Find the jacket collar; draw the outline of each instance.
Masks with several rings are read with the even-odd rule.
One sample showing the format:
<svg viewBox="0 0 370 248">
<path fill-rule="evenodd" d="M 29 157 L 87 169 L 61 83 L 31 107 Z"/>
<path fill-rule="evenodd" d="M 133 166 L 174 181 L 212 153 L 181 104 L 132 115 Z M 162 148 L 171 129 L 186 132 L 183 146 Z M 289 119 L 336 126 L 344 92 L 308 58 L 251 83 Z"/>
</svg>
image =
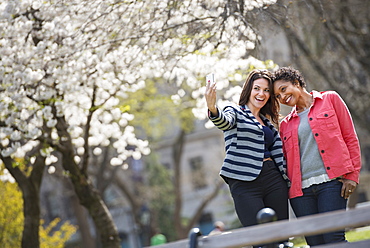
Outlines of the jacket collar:
<svg viewBox="0 0 370 248">
<path fill-rule="evenodd" d="M 314 106 L 316 98 L 317 99 L 322 99 L 322 95 L 321 92 L 319 92 L 314 90 L 309 93 L 313 96 L 313 101 L 312 106 Z M 287 116 L 288 117 L 286 117 L 288 121 L 292 118 L 298 116 L 296 106 L 294 106 L 291 111 Z"/>
<path fill-rule="evenodd" d="M 250 110 L 247 105 L 242 105 L 244 106 L 239 106 L 240 109 L 250 117 L 257 126 L 261 129 L 262 129 L 262 125 L 261 124 L 255 117 Z M 267 124 L 270 125 L 270 122 L 269 121 L 264 115 L 260 114 L 261 119 L 266 123 L 267 120 Z"/>
</svg>

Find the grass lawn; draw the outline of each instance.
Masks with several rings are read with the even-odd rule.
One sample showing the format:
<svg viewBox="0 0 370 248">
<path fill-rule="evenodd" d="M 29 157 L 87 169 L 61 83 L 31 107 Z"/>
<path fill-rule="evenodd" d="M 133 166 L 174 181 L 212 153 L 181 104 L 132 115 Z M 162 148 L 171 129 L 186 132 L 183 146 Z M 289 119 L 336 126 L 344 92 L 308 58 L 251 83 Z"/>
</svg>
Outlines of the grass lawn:
<svg viewBox="0 0 370 248">
<path fill-rule="evenodd" d="M 370 225 L 369 227 L 356 229 L 355 230 L 347 231 L 346 233 L 346 237 L 349 242 L 353 242 L 370 239 Z M 298 237 L 291 240 L 291 242 L 295 244 L 294 245 L 295 248 L 304 247 L 307 245 L 303 237 Z"/>
</svg>

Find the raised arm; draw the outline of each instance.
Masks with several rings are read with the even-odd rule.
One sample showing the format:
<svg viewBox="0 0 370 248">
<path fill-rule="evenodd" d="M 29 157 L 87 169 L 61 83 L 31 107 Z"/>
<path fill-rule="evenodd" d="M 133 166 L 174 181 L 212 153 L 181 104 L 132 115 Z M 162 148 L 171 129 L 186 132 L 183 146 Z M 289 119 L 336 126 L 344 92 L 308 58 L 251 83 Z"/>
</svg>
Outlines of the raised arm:
<svg viewBox="0 0 370 248">
<path fill-rule="evenodd" d="M 207 82 L 206 86 L 205 99 L 206 97 L 207 106 L 213 118 L 218 116 L 218 111 L 216 105 L 216 83 L 213 83 Z"/>
</svg>

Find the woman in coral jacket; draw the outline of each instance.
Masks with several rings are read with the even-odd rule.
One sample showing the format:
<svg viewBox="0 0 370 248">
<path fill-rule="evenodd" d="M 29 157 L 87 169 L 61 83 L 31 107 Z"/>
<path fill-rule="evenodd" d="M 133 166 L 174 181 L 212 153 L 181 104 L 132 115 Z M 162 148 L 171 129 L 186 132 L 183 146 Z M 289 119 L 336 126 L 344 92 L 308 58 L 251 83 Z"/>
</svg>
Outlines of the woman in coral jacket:
<svg viewBox="0 0 370 248">
<path fill-rule="evenodd" d="M 283 149 L 287 164 L 287 173 L 291 183 L 289 195 L 291 205 L 297 217 L 337 210 L 346 209 L 347 200 L 359 183 L 359 176 L 361 165 L 360 146 L 350 113 L 346 105 L 339 95 L 333 91 L 316 92 L 316 91 L 308 92 L 303 78 L 298 70 L 288 67 L 283 67 L 276 71 L 273 76 L 274 94 L 281 104 L 293 107 L 291 112 L 283 119 L 280 125 L 280 135 L 283 142 Z M 335 232 L 306 237 L 307 244 L 311 246 L 322 244 L 346 241 L 344 230 Z"/>
</svg>

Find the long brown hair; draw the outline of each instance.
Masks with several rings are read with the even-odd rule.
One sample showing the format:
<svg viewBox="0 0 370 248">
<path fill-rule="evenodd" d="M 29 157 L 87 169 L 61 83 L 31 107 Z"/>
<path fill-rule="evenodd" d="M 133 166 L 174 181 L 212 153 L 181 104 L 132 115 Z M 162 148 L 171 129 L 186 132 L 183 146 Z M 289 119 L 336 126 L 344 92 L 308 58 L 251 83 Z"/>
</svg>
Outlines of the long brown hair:
<svg viewBox="0 0 370 248">
<path fill-rule="evenodd" d="M 280 109 L 279 104 L 273 93 L 272 76 L 272 75 L 268 70 L 260 69 L 253 69 L 249 74 L 243 86 L 239 101 L 239 105 L 242 106 L 246 105 L 248 103 L 251 93 L 254 81 L 261 78 L 268 80 L 269 86 L 270 96 L 266 104 L 261 108 L 260 113 L 262 114 L 271 120 L 274 124 L 278 124 L 279 120 L 279 111 Z"/>
</svg>

